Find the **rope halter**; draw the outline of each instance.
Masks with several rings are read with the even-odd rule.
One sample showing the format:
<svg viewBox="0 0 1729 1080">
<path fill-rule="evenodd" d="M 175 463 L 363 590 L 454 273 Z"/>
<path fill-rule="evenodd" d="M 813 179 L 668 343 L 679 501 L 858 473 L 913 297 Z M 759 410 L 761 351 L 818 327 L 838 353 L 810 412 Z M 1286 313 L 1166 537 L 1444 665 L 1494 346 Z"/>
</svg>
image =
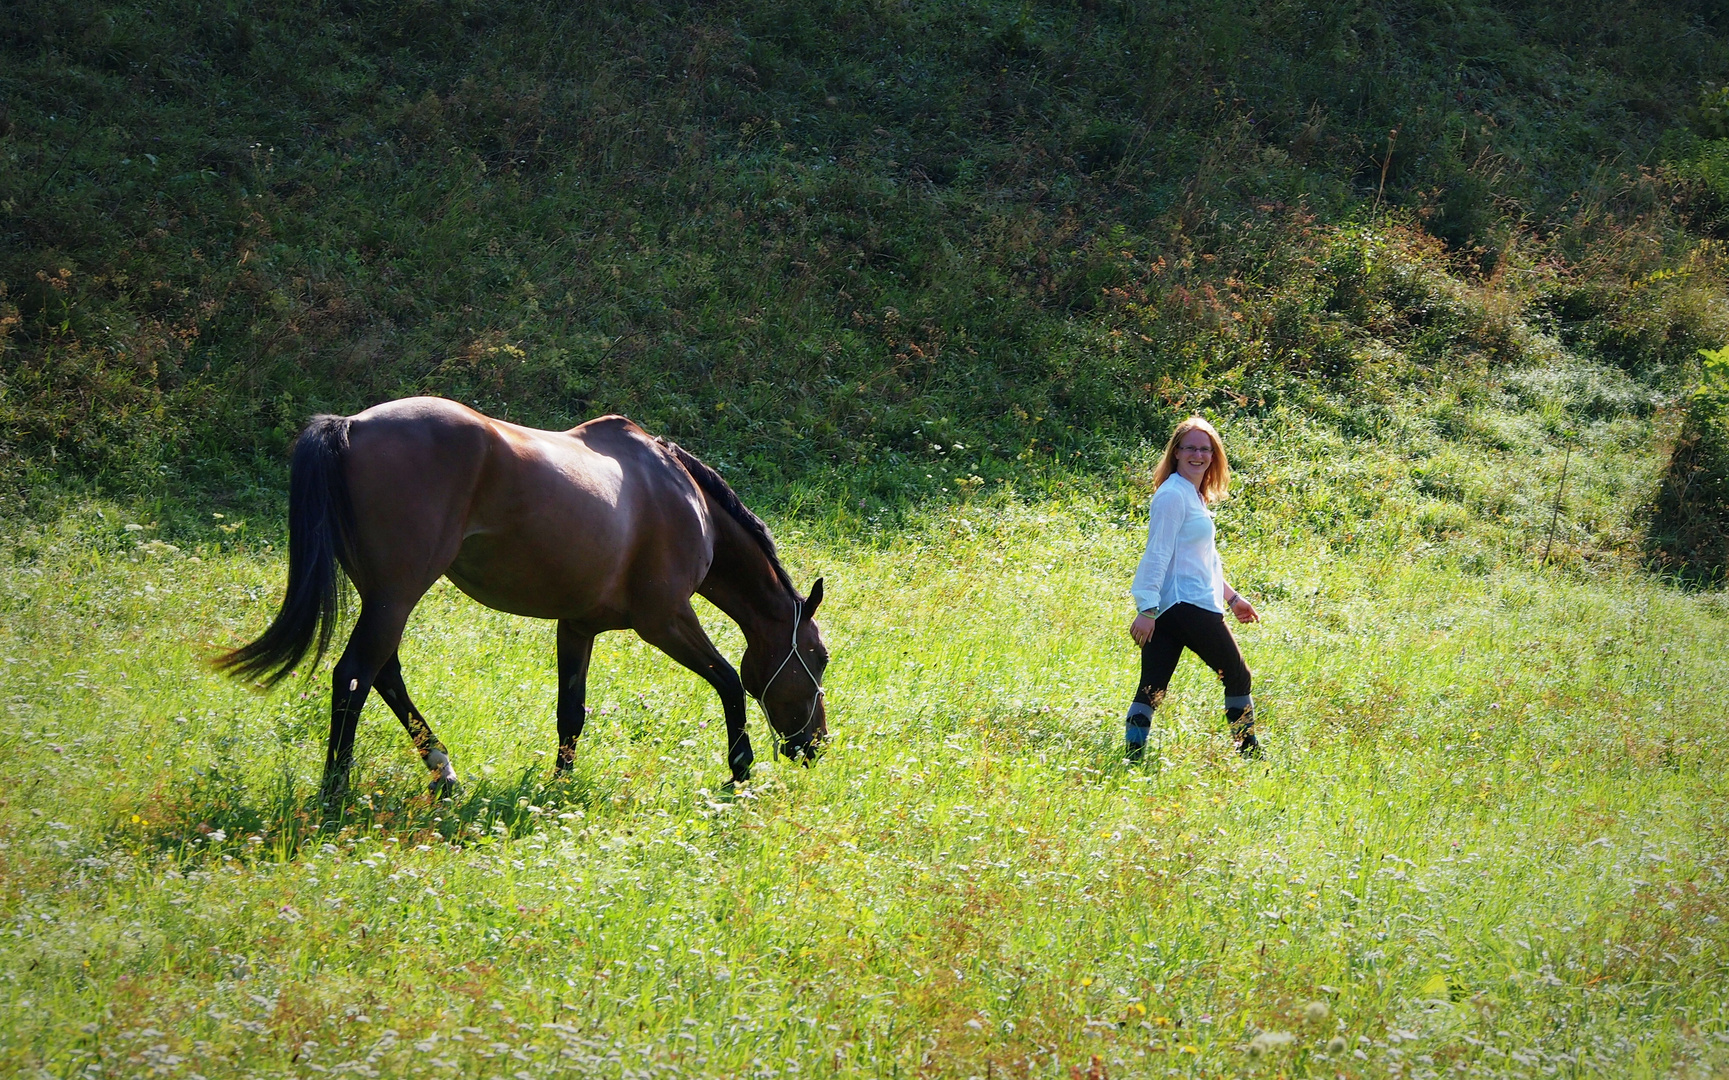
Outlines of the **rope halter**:
<svg viewBox="0 0 1729 1080">
<path fill-rule="evenodd" d="M 754 695 L 767 719 L 769 716 L 765 698 L 775 681 L 795 656 L 815 686 L 807 712 L 807 717 L 799 731 L 785 740 L 785 747 L 794 747 L 794 739 L 803 737 L 797 748 L 801 749 L 809 745 L 808 732 L 814 720 L 816 704 L 825 697 L 821 681 L 811 668 L 798 647 L 798 631 L 803 619 L 804 600 L 795 600 L 795 611 L 792 623 L 790 651 L 765 683 L 760 694 Z M 770 726 L 773 731 L 773 724 L 770 718 Z"/>
</svg>

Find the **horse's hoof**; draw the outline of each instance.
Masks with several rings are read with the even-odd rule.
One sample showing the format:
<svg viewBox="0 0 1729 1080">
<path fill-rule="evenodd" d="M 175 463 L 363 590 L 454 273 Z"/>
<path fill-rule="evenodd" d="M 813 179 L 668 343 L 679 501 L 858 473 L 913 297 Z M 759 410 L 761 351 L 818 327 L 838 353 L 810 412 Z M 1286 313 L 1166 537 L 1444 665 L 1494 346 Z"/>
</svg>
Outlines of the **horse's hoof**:
<svg viewBox="0 0 1729 1080">
<path fill-rule="evenodd" d="M 454 771 L 447 753 L 440 749 L 435 748 L 427 752 L 422 759 L 433 775 L 428 788 L 434 799 L 448 798 L 454 795 L 460 787 L 458 778 Z"/>
</svg>

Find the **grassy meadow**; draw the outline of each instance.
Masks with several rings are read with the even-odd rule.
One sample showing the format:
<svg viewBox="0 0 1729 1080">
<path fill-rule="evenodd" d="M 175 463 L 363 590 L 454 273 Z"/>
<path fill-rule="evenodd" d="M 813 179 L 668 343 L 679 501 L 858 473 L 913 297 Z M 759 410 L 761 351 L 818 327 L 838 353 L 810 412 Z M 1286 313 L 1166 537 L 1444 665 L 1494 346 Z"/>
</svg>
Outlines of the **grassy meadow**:
<svg viewBox="0 0 1729 1080">
<path fill-rule="evenodd" d="M 1729 696 L 1729 8 L 1702 0 L 1079 0 L 600 0 L 584 6 L 535 0 L 11 0 L 0 28 L 0 755 L 0 1077 L 550 1076 L 1700 1076 L 1729 1075 L 1729 805 L 1720 762 Z M 771 523 L 801 584 L 826 575 L 831 750 L 810 770 L 762 759 L 750 786 L 728 790 L 719 704 L 702 683 L 626 634 L 601 639 L 574 774 L 553 782 L 553 630 L 481 609 L 443 584 L 416 611 L 402 653 L 409 688 L 454 755 L 463 792 L 437 803 L 397 722 L 375 701 L 362 722 L 354 798 L 328 812 L 315 801 L 329 703 L 325 669 L 263 695 L 211 674 L 204 661 L 265 627 L 283 588 L 285 450 L 310 414 L 435 393 L 544 428 L 619 410 L 710 460 Z M 1223 428 L 1240 477 L 1219 517 L 1228 572 L 1266 618 L 1242 630 L 1268 755 L 1248 763 L 1231 754 L 1211 677 L 1187 660 L 1140 766 L 1121 761 L 1122 717 L 1136 672 L 1125 589 L 1143 542 L 1151 457 L 1176 419 L 1200 411 Z M 731 655 L 737 631 L 704 609 Z"/>
<path fill-rule="evenodd" d="M 17 534 L 0 571 L 1 747 L 14 777 L 0 805 L 0 1071 L 49 1076 L 557 1075 L 1193 1076 L 1714 1075 L 1729 1065 L 1725 743 L 1724 594 L 1681 592 L 1578 548 L 1566 525 L 1542 567 L 1542 512 L 1520 546 L 1462 516 L 1448 531 L 1412 481 L 1440 468 L 1412 469 L 1378 445 L 1334 441 L 1292 425 L 1287 456 L 1271 429 L 1238 431 L 1243 483 L 1221 514 L 1228 572 L 1266 616 L 1238 633 L 1256 676 L 1267 758 L 1247 763 L 1231 754 L 1212 677 L 1185 660 L 1143 766 L 1121 762 L 1121 717 L 1135 673 L 1124 592 L 1144 535 L 1135 493 L 1020 494 L 1007 482 L 882 523 L 807 515 L 777 528 L 795 578 L 827 575 L 832 749 L 811 770 L 763 760 L 749 788 L 726 791 L 719 706 L 706 686 L 625 633 L 601 638 L 591 684 L 593 713 L 570 780 L 551 781 L 553 656 L 550 626 L 486 611 L 443 584 L 416 611 L 402 654 L 411 691 L 449 747 L 466 786 L 458 799 L 433 803 L 404 733 L 376 699 L 362 720 L 355 800 L 333 821 L 314 802 L 329 691 L 322 675 L 261 696 L 204 671 L 201 659 L 263 626 L 280 595 L 280 552 L 227 518 L 183 543 L 157 538 L 158 524 L 100 502 Z M 1471 474 L 1513 506 L 1556 477 L 1558 457 L 1484 454 Z M 1569 519 L 1631 498 L 1575 454 Z M 1360 500 L 1334 527 L 1303 525 L 1349 492 Z M 743 647 L 731 624 L 705 608 L 727 652 Z"/>
</svg>

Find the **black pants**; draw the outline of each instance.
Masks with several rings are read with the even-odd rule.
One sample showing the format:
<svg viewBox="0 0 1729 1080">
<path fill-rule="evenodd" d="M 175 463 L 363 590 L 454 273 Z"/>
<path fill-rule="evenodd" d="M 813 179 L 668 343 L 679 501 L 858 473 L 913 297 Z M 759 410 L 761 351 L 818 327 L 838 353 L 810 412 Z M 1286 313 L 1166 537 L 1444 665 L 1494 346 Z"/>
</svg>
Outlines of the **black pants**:
<svg viewBox="0 0 1729 1080">
<path fill-rule="evenodd" d="M 1222 679 L 1225 696 L 1226 716 L 1234 734 L 1241 738 L 1252 726 L 1251 673 L 1222 615 L 1187 603 L 1177 603 L 1157 617 L 1154 635 L 1142 648 L 1140 681 L 1127 719 L 1127 737 L 1131 745 L 1144 743 L 1154 710 L 1162 700 L 1184 648 L 1190 649 Z"/>
</svg>

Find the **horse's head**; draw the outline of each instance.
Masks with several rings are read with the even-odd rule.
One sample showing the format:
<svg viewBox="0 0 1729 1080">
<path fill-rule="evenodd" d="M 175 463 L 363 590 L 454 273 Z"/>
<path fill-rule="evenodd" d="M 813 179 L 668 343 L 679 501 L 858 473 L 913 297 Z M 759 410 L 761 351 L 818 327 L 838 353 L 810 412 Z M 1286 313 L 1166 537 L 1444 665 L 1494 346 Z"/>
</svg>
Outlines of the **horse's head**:
<svg viewBox="0 0 1729 1080">
<path fill-rule="evenodd" d="M 794 760 L 813 761 L 827 733 L 822 683 L 829 656 L 814 615 L 823 598 L 823 580 L 817 579 L 808 598 L 795 601 L 788 621 L 776 622 L 747 647 L 742 663 L 742 675 L 747 689 L 761 704 L 770 724 L 782 742 L 780 752 Z"/>
</svg>

